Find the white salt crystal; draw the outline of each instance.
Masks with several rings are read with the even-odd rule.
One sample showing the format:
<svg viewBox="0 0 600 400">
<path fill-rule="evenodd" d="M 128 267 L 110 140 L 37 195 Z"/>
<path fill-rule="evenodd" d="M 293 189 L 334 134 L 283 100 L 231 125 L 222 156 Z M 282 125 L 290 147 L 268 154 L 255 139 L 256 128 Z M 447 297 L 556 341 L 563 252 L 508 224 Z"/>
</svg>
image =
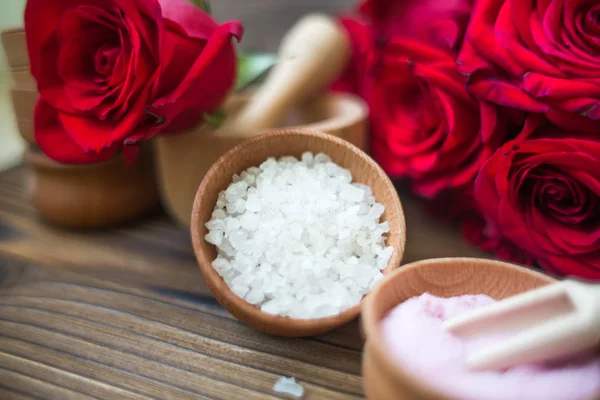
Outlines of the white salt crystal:
<svg viewBox="0 0 600 400">
<path fill-rule="evenodd" d="M 224 211 L 222 209 L 218 208 L 219 209 L 215 209 L 212 214 L 212 219 L 220 220 L 221 219 L 225 219 L 226 215 Z"/>
<path fill-rule="evenodd" d="M 246 193 L 248 186 L 247 182 L 238 182 L 231 185 L 228 188 L 225 192 L 225 195 L 228 202 L 234 202 L 238 199 L 242 198 Z"/>
<path fill-rule="evenodd" d="M 390 226 L 388 221 L 386 221 L 378 225 L 378 229 L 382 229 L 380 230 L 384 233 L 388 233 L 390 230 Z"/>
<path fill-rule="evenodd" d="M 264 312 L 271 314 L 279 314 L 281 307 L 278 301 L 276 300 L 271 300 L 267 302 L 262 304 L 261 309 Z"/>
<path fill-rule="evenodd" d="M 247 199 L 246 202 L 246 210 L 252 212 L 257 212 L 261 211 L 262 208 L 261 203 L 257 195 L 255 194 L 249 194 Z"/>
<path fill-rule="evenodd" d="M 300 398 L 304 395 L 304 388 L 295 381 L 295 378 L 291 378 L 281 377 L 274 385 L 273 390 L 278 393 L 287 394 L 295 397 Z"/>
<path fill-rule="evenodd" d="M 260 290 L 256 289 L 252 289 L 246 294 L 245 299 L 248 302 L 252 304 L 257 305 L 263 302 L 264 298 L 265 298 L 264 294 L 265 293 Z"/>
<path fill-rule="evenodd" d="M 391 247 L 385 247 L 379 254 L 377 260 L 377 265 L 379 269 L 384 269 L 387 265 L 393 253 L 393 248 Z"/>
<path fill-rule="evenodd" d="M 390 231 L 389 223 L 380 219 L 386 208 L 377 202 L 368 186 L 351 182 L 353 174 L 331 161 L 327 155 L 306 152 L 300 159 L 285 157 L 281 159 L 269 158 L 258 167 L 252 167 L 240 173 L 226 190 L 220 193 L 212 218 L 207 224 L 206 240 L 217 247 L 218 256 L 212 265 L 235 294 L 268 313 L 302 319 L 319 318 L 336 315 L 356 305 L 382 275 L 380 270 L 386 267 L 393 252 L 392 247 L 385 247 L 385 235 Z"/>
<path fill-rule="evenodd" d="M 256 176 L 245 171 L 241 173 L 241 179 L 249 186 L 253 184 L 255 182 Z"/>
<path fill-rule="evenodd" d="M 371 208 L 368 214 L 371 218 L 375 219 L 380 217 L 383 213 L 385 210 L 384 206 L 382 204 L 376 203 L 371 207 Z"/>
<path fill-rule="evenodd" d="M 314 158 L 312 153 L 310 152 L 306 152 L 304 153 L 303 153 L 301 158 L 302 162 L 308 166 L 312 166 Z"/>
<path fill-rule="evenodd" d="M 237 199 L 234 203 L 235 209 L 237 213 L 243 213 L 246 209 L 245 204 L 246 206 L 246 202 L 244 199 L 240 198 L 241 199 Z"/>
<path fill-rule="evenodd" d="M 232 232 L 238 230 L 240 227 L 241 226 L 240 221 L 238 218 L 228 218 L 226 224 L 225 224 L 227 232 Z"/>
<path fill-rule="evenodd" d="M 238 296 L 243 298 L 245 296 L 249 289 L 247 286 L 237 285 L 233 285 L 231 288 L 232 291 Z"/>
<path fill-rule="evenodd" d="M 225 208 L 227 213 L 231 215 L 236 214 L 237 212 L 237 207 L 235 203 L 227 203 L 226 208 Z"/>
<path fill-rule="evenodd" d="M 221 245 L 223 241 L 223 231 L 216 230 L 212 230 L 207 234 L 206 233 L 205 238 L 208 242 L 217 246 Z"/>
<path fill-rule="evenodd" d="M 315 163 L 326 163 L 331 162 L 331 158 L 325 154 L 321 153 L 317 153 L 319 154 L 315 155 L 314 160 Z"/>
<path fill-rule="evenodd" d="M 217 230 L 221 231 L 225 230 L 225 224 L 224 220 L 220 219 L 213 219 L 208 222 L 205 225 L 209 231 Z"/>
<path fill-rule="evenodd" d="M 218 255 L 216 259 L 213 261 L 212 265 L 219 274 L 223 276 L 224 272 L 230 270 L 231 267 L 229 261 L 222 256 L 223 255 Z"/>
<path fill-rule="evenodd" d="M 363 200 L 365 194 L 363 190 L 354 186 L 350 184 L 343 184 L 340 189 L 340 197 L 345 200 L 353 203 L 357 203 Z"/>
<path fill-rule="evenodd" d="M 254 213 L 246 213 L 240 218 L 241 226 L 242 228 L 248 231 L 254 231 L 257 229 L 260 222 L 260 219 L 258 215 Z"/>
</svg>

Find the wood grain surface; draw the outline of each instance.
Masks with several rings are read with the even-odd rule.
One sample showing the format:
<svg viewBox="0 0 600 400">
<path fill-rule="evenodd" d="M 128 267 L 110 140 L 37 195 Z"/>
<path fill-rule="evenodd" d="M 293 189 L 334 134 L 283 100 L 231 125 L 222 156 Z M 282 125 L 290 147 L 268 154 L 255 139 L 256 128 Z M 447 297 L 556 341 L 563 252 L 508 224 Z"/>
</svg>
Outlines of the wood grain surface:
<svg viewBox="0 0 600 400">
<path fill-rule="evenodd" d="M 208 292 L 194 258 L 188 232 L 175 226 L 161 213 L 117 230 L 90 233 L 61 231 L 46 225 L 39 220 L 27 197 L 27 169 L 19 168 L 0 175 L 0 399 L 140 399 L 177 399 L 198 398 L 227 399 L 282 398 L 271 390 L 279 376 L 294 376 L 307 389 L 307 399 L 349 399 L 362 397 L 360 370 L 362 341 L 356 321 L 316 338 L 289 339 L 266 336 L 242 325 L 222 309 Z M 443 227 L 420 210 L 413 199 L 401 195 L 407 216 L 408 242 L 405 261 L 448 255 L 476 256 L 481 254 L 463 243 L 450 227 Z"/>
</svg>

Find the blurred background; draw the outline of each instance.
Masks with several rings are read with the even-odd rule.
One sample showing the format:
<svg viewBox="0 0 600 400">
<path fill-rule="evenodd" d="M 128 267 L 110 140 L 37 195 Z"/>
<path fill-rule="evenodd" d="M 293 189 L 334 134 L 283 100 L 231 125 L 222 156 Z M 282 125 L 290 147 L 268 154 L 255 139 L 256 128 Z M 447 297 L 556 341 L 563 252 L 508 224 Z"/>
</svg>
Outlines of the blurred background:
<svg viewBox="0 0 600 400">
<path fill-rule="evenodd" d="M 244 38 L 241 45 L 241 50 L 247 52 L 276 52 L 279 42 L 288 29 L 300 18 L 308 13 L 315 11 L 323 12 L 335 15 L 352 8 L 357 0 L 210 0 L 214 17 L 220 22 L 233 19 L 240 19 L 244 24 L 246 29 Z M 2 122 L 2 134 L 0 134 L 0 171 L 7 169 L 19 163 L 24 146 L 17 132 L 17 128 L 14 121 L 12 106 L 9 100 L 8 91 L 10 78 L 4 52 L 0 50 L 0 118 Z M 26 0 L 3 0 L 0 9 L 0 29 L 23 25 L 23 12 Z"/>
<path fill-rule="evenodd" d="M 18 133 L 14 119 L 14 115 L 8 92 L 10 79 L 4 51 L 0 51 L 0 117 L 2 133 L 0 135 L 0 171 L 11 167 L 19 162 L 24 148 L 24 145 Z M 23 24 L 23 11 L 26 0 L 5 0 L 0 7 L 0 29 L 5 29 Z"/>
<path fill-rule="evenodd" d="M 220 22 L 233 19 L 240 19 L 244 24 L 246 29 L 241 48 L 246 51 L 261 51 L 275 52 L 282 37 L 298 19 L 310 12 L 317 11 L 336 15 L 345 11 L 350 11 L 359 0 L 209 0 L 215 17 Z"/>
</svg>

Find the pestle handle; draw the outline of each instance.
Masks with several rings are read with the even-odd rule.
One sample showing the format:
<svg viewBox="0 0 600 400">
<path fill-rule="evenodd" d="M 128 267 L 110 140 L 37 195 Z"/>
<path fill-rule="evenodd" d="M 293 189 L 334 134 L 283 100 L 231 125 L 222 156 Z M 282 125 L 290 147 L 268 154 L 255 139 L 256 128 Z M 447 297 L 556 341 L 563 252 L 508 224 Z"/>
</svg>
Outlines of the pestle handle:
<svg viewBox="0 0 600 400">
<path fill-rule="evenodd" d="M 341 74 L 346 66 L 350 56 L 350 45 L 341 26 L 334 20 L 322 14 L 312 14 L 303 18 L 286 34 L 281 43 L 279 51 L 280 62 L 275 66 L 265 82 L 257 91 L 245 107 L 233 118 L 227 130 L 229 135 L 244 137 L 252 136 L 263 130 L 275 127 L 286 113 L 295 105 L 300 103 L 324 88 Z"/>
</svg>

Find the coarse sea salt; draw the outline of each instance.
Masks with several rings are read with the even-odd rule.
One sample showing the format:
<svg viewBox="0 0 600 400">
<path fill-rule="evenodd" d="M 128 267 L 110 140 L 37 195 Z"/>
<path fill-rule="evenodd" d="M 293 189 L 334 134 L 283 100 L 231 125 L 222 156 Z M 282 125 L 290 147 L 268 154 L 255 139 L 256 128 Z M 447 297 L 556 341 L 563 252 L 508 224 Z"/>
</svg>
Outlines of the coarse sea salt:
<svg viewBox="0 0 600 400">
<path fill-rule="evenodd" d="M 217 247 L 218 255 L 212 265 L 235 294 L 268 313 L 302 319 L 321 318 L 338 314 L 358 304 L 380 278 L 393 253 L 393 248 L 385 245 L 386 234 L 390 231 L 389 223 L 379 221 L 386 208 L 377 202 L 368 186 L 352 182 L 352 172 L 333 163 L 327 155 L 307 152 L 299 160 L 293 157 L 269 158 L 258 167 L 254 167 L 234 176 L 228 188 L 220 193 L 211 219 L 206 225 L 208 232 L 205 239 Z"/>
</svg>

